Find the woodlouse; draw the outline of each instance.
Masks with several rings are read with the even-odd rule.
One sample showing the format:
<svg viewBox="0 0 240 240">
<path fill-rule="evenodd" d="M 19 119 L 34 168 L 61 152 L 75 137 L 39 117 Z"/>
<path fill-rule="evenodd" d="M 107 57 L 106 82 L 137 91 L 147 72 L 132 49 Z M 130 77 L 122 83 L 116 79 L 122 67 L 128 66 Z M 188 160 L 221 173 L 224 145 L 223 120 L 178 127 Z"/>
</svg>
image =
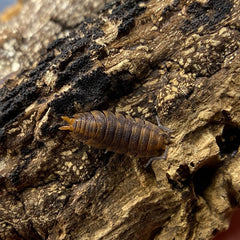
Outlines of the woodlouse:
<svg viewBox="0 0 240 240">
<path fill-rule="evenodd" d="M 164 127 L 157 126 L 147 121 L 144 121 L 138 118 L 133 118 L 127 115 L 126 117 L 118 113 L 114 114 L 109 111 L 90 111 L 92 112 L 80 113 L 77 118 L 70 118 L 62 115 L 62 119 L 66 121 L 70 125 L 60 127 L 59 130 L 69 130 L 78 134 L 80 140 L 88 145 L 101 149 L 106 149 L 113 152 L 127 154 L 131 156 L 142 157 L 152 157 L 147 164 L 148 166 L 154 159 L 166 158 L 167 146 L 170 142 L 170 135 L 163 132 Z"/>
</svg>

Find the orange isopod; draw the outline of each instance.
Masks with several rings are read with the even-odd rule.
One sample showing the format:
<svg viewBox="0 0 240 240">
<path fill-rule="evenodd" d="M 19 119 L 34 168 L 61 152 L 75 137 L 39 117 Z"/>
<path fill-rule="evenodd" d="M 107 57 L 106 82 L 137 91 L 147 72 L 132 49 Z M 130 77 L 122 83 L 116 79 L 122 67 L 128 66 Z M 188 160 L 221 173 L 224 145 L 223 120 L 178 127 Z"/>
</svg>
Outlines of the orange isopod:
<svg viewBox="0 0 240 240">
<path fill-rule="evenodd" d="M 77 118 L 70 118 L 62 115 L 62 119 L 66 121 L 69 125 L 60 127 L 59 130 L 69 130 L 74 132 L 78 135 L 80 140 L 88 145 L 101 149 L 105 149 L 117 153 L 124 153 L 131 156 L 142 157 L 151 157 L 146 166 L 148 166 L 153 160 L 157 159 L 166 158 L 167 151 L 168 147 L 167 146 L 170 142 L 170 134 L 163 133 L 163 129 L 168 132 L 172 131 L 164 127 L 155 125 L 147 121 L 144 121 L 138 118 L 133 118 L 127 115 L 126 117 L 118 113 L 114 114 L 109 111 L 90 111 L 92 112 L 80 113 Z"/>
</svg>

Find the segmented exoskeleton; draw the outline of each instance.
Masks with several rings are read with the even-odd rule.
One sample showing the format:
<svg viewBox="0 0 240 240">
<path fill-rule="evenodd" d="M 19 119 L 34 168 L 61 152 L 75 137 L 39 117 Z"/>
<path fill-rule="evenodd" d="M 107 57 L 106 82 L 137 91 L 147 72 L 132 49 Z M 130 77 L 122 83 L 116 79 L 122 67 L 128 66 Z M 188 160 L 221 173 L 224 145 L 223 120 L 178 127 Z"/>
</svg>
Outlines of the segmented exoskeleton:
<svg viewBox="0 0 240 240">
<path fill-rule="evenodd" d="M 160 156 L 166 151 L 166 147 L 169 143 L 169 135 L 163 132 L 162 128 L 147 121 L 144 121 L 138 118 L 133 119 L 132 117 L 128 116 L 124 117 L 123 115 L 118 113 L 114 114 L 108 111 L 90 111 L 92 112 L 80 113 L 77 118 L 70 118 L 62 115 L 62 119 L 66 121 L 70 125 L 60 127 L 61 130 L 69 130 L 76 133 L 81 141 L 91 146 L 101 149 L 106 149 L 118 153 L 124 153 L 132 156 L 141 157 L 151 157 L 164 158 Z M 153 161 L 156 158 L 152 158 Z"/>
</svg>

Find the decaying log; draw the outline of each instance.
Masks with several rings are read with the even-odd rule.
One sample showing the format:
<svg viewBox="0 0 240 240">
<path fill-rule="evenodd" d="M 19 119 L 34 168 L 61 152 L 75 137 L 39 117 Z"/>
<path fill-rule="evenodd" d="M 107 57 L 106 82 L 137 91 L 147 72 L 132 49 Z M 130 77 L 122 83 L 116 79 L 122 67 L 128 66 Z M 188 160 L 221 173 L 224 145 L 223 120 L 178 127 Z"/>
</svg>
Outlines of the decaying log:
<svg viewBox="0 0 240 240">
<path fill-rule="evenodd" d="M 240 61 L 240 3 L 236 0 L 173 0 L 163 1 L 159 0 L 139 1 L 126 0 L 109 2 L 103 6 L 101 1 L 83 1 L 93 6 L 85 12 L 79 1 L 27 1 L 19 15 L 9 23 L 16 29 L 11 36 L 9 27 L 0 31 L 7 33 L 8 38 L 0 40 L 1 52 L 14 41 L 18 47 L 11 56 L 2 59 L 1 69 L 8 68 L 2 75 L 0 93 L 0 173 L 1 180 L 0 203 L 0 239 L 7 239 L 152 239 L 209 239 L 219 232 L 228 227 L 231 210 L 239 205 L 240 171 L 238 147 L 240 143 L 240 81 L 239 77 Z M 69 116 L 94 109 L 124 113 L 156 123 L 156 114 L 163 125 L 173 130 L 172 141 L 166 160 L 154 161 L 150 167 L 145 169 L 144 165 L 148 159 L 139 159 L 91 148 L 81 143 L 76 136 L 58 129 L 64 122 L 60 118 L 63 114 Z M 13 68 L 12 62 L 19 63 L 20 69 Z M 31 16 L 24 27 L 22 20 Z M 29 27 L 33 20 L 36 31 Z M 41 12 L 36 6 L 41 3 Z M 30 14 L 34 10 L 36 17 Z M 25 32 L 21 35 L 23 27 Z"/>
</svg>

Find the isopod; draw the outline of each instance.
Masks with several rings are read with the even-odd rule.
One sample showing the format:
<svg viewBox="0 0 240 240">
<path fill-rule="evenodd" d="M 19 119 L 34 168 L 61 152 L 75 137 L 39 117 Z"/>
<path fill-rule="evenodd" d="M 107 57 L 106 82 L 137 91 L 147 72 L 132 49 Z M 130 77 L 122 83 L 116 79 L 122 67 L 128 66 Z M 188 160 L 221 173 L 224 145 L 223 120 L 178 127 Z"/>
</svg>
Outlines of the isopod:
<svg viewBox="0 0 240 240">
<path fill-rule="evenodd" d="M 170 142 L 169 134 L 164 133 L 163 130 L 169 130 L 167 129 L 153 124 L 147 121 L 142 120 L 138 118 L 133 118 L 128 115 L 124 117 L 123 115 L 118 113 L 114 114 L 109 111 L 92 111 L 90 112 L 80 113 L 77 118 L 70 118 L 66 116 L 62 116 L 62 119 L 66 121 L 69 125 L 60 127 L 59 130 L 68 130 L 72 131 L 78 135 L 80 141 L 81 141 L 88 145 L 101 149 L 106 149 L 106 150 L 118 153 L 124 153 L 131 156 L 135 156 L 140 158 L 145 157 L 151 157 L 150 161 L 148 162 L 146 166 L 156 159 L 166 158 L 167 146 Z"/>
</svg>

